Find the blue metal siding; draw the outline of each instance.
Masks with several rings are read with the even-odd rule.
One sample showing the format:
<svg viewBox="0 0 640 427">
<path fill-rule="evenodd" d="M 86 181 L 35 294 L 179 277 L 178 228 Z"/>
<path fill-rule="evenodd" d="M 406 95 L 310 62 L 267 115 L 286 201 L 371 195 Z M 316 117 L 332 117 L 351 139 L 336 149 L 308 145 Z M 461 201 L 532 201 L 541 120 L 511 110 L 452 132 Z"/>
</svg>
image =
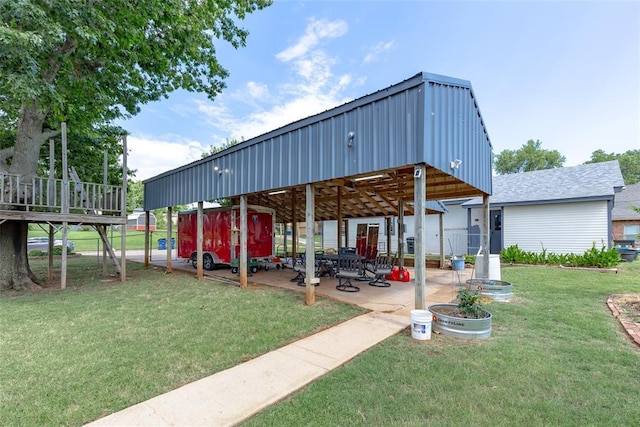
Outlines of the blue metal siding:
<svg viewBox="0 0 640 427">
<path fill-rule="evenodd" d="M 410 79 L 320 114 L 302 120 L 244 142 L 222 152 L 145 181 L 145 210 L 199 201 L 230 197 L 273 189 L 316 182 L 421 163 L 426 163 L 469 183 L 483 191 L 491 193 L 491 147 L 469 83 L 461 80 L 428 74 L 419 74 Z M 448 163 L 457 158 L 463 161 L 459 170 L 451 171 Z M 347 143 L 349 131 L 356 134 L 351 148 Z"/>
<path fill-rule="evenodd" d="M 472 90 L 470 84 L 463 85 L 435 80 L 428 82 L 426 87 L 427 93 L 425 101 L 425 147 L 426 151 L 425 162 L 438 169 L 473 185 L 487 194 L 491 194 L 491 164 L 492 148 Z M 462 163 L 458 169 L 450 169 L 450 162 L 458 158 Z"/>
</svg>

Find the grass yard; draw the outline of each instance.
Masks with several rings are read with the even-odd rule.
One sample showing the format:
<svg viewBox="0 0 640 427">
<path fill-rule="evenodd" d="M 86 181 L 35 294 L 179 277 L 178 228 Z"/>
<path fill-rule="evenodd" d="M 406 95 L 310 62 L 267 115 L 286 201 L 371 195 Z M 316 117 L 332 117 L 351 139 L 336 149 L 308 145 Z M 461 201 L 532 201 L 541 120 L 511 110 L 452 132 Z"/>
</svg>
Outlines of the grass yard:
<svg viewBox="0 0 640 427">
<path fill-rule="evenodd" d="M 292 341 L 362 313 L 361 309 L 318 297 L 318 304 L 308 307 L 304 305 L 304 294 L 267 287 L 240 288 L 207 281 L 197 281 L 193 276 L 179 273 L 165 275 L 163 269 L 144 270 L 140 263 L 127 263 L 127 283 L 101 277 L 101 269 L 93 256 L 69 259 L 67 290 L 20 296 L 1 295 L 0 304 L 0 426 L 78 426 L 278 348 Z M 34 272 L 46 276 L 46 260 L 31 260 Z"/>
<path fill-rule="evenodd" d="M 73 241 L 75 248 L 75 252 L 79 252 L 92 253 L 90 252 L 102 253 L 102 242 L 97 232 L 92 229 L 85 230 L 80 228 L 76 230 L 70 227 L 67 234 L 67 238 Z M 127 243 L 126 245 L 128 250 L 144 250 L 144 237 L 145 233 L 141 231 L 127 231 Z M 158 239 L 162 238 L 166 239 L 167 235 L 166 229 L 150 233 L 150 245 L 153 250 L 158 249 Z M 120 250 L 121 242 L 121 234 L 117 231 L 112 231 L 107 228 L 107 235 L 112 245 L 115 250 Z M 48 236 L 48 228 L 43 229 L 39 227 L 34 227 L 29 232 L 29 237 L 43 237 Z M 62 238 L 62 231 L 59 231 L 54 235 L 58 238 Z M 173 232 L 172 234 L 177 241 L 177 232 Z"/>
<path fill-rule="evenodd" d="M 429 341 L 413 341 L 409 330 L 390 338 L 277 405 L 270 407 L 247 422 L 247 426 L 517 426 L 631 426 L 640 423 L 640 349 L 633 344 L 605 304 L 607 297 L 615 293 L 640 293 L 640 262 L 620 265 L 620 274 L 608 274 L 540 267 L 515 267 L 502 269 L 502 278 L 513 283 L 515 296 L 510 303 L 491 303 L 487 307 L 494 315 L 492 338 L 473 342 L 438 336 Z"/>
</svg>

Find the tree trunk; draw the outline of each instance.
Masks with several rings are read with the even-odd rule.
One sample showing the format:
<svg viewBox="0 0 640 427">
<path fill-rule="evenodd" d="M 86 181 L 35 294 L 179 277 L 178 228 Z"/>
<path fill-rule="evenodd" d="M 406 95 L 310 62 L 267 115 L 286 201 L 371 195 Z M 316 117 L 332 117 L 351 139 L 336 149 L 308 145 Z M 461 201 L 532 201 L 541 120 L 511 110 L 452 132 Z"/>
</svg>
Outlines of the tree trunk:
<svg viewBox="0 0 640 427">
<path fill-rule="evenodd" d="M 21 290 L 25 288 L 38 289 L 37 280 L 31 271 L 28 260 L 27 253 L 28 222 L 8 220 L 0 225 L 0 289 L 12 289 Z M 9 172 L 24 176 L 33 176 L 37 174 L 37 165 L 43 140 L 43 126 L 47 113 L 39 108 L 37 101 L 22 106 L 18 125 L 16 142 Z"/>
<path fill-rule="evenodd" d="M 31 289 L 41 289 L 37 283 L 37 279 L 30 270 L 27 254 L 27 246 L 28 222 L 24 221 L 6 221 L 0 225 L 0 262 L 0 290 L 12 289 L 16 290 Z"/>
</svg>

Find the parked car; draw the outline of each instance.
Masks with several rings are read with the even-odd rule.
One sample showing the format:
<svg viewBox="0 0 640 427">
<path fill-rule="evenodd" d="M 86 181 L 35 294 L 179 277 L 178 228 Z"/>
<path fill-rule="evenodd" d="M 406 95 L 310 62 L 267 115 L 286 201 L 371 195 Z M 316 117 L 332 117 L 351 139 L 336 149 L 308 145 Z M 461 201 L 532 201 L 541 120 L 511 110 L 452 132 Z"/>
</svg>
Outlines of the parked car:
<svg viewBox="0 0 640 427">
<path fill-rule="evenodd" d="M 27 239 L 27 252 L 38 250 L 43 252 L 47 252 L 49 247 L 49 237 L 33 237 Z M 75 248 L 73 241 L 67 239 L 67 252 L 73 252 Z M 63 243 L 63 240 L 58 238 L 54 238 L 54 247 L 62 247 Z"/>
</svg>

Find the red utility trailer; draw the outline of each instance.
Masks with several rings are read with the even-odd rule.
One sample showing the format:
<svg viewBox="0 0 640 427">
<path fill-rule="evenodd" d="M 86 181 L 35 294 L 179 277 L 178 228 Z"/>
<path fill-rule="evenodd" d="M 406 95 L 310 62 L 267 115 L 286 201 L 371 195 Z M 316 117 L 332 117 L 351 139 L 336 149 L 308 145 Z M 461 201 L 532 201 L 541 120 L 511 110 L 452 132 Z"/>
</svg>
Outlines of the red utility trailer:
<svg viewBox="0 0 640 427">
<path fill-rule="evenodd" d="M 240 245 L 240 210 L 238 205 L 231 207 L 209 208 L 203 210 L 203 269 L 212 270 L 218 265 L 228 266 L 239 257 Z M 271 209 L 253 205 L 248 205 L 247 210 L 247 246 L 248 256 L 252 258 L 272 258 L 274 251 L 274 237 L 275 211 Z M 189 259 L 197 269 L 197 209 L 178 212 L 178 257 Z"/>
</svg>

